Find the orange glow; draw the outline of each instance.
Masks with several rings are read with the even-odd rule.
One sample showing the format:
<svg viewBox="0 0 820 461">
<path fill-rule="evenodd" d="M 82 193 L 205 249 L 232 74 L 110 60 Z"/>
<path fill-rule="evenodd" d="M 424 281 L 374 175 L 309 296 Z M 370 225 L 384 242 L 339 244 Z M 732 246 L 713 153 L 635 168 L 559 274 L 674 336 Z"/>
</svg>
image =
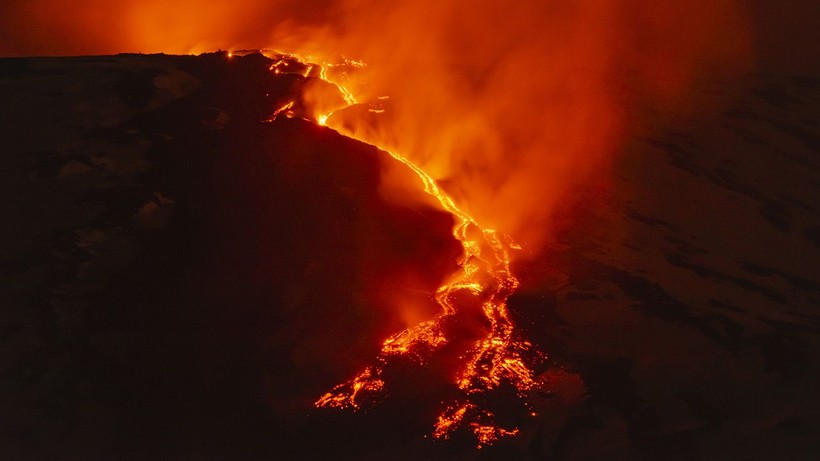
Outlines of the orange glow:
<svg viewBox="0 0 820 461">
<path fill-rule="evenodd" d="M 280 115 L 284 115 L 290 117 L 293 115 L 292 110 L 294 103 L 293 101 L 289 101 L 281 106 L 273 112 L 272 119 L 274 119 Z"/>
<path fill-rule="evenodd" d="M 356 0 L 349 16 L 344 17 L 342 32 L 332 28 L 286 28 L 277 30 L 274 43 L 302 53 L 287 55 L 291 60 L 320 63 L 319 79 L 335 84 L 344 99 L 335 106 L 317 103 L 323 95 L 306 93 L 300 116 L 376 146 L 415 173 L 430 196 L 454 218 L 453 236 L 463 247 L 459 271 L 441 285 L 435 295 L 440 313 L 387 338 L 367 375 L 384 385 L 375 372 L 397 354 L 422 362 L 449 341 L 444 325 L 471 302 L 477 302 L 488 325 L 486 335 L 467 350 L 453 381 L 463 397 L 447 405 L 434 424 L 433 437 L 446 438 L 460 428 L 472 432 L 480 447 L 520 433 L 517 427 L 502 427 L 481 403 L 486 395 L 506 384 L 512 385 L 522 397 L 541 384 L 527 365 L 527 357 L 539 356 L 530 342 L 521 338 L 510 317 L 506 302 L 520 284 L 511 269 L 513 255 L 519 259 L 534 256 L 550 237 L 553 210 L 578 183 L 591 181 L 606 191 L 609 164 L 631 128 L 630 111 L 639 104 L 679 104 L 690 82 L 706 68 L 746 62 L 742 19 L 723 29 L 715 17 L 739 17 L 733 1 L 693 2 L 664 8 L 643 0 L 628 2 L 532 2 L 527 4 L 474 6 L 422 0 L 392 3 L 388 7 Z M 315 403 L 320 407 L 349 407 L 364 397 L 358 391 L 362 374 L 335 388 Z M 722 44 L 719 54 L 710 54 L 715 42 Z M 363 59 L 357 62 L 339 57 L 346 55 Z"/>
<path fill-rule="evenodd" d="M 219 49 L 284 49 L 293 53 L 275 53 L 271 73 L 294 75 L 302 84 L 300 95 L 277 106 L 271 117 L 301 117 L 378 147 L 417 176 L 427 194 L 454 219 L 453 237 L 463 246 L 458 271 L 440 285 L 434 296 L 440 312 L 386 338 L 374 364 L 318 399 L 316 406 L 359 408 L 383 392 L 382 365 L 398 354 L 422 362 L 449 341 L 443 325 L 470 302 L 478 306 L 487 323 L 486 334 L 465 353 L 462 369 L 454 370 L 453 383 L 465 397 L 440 413 L 433 434 L 444 439 L 459 427 L 472 431 L 481 446 L 517 433 L 518 429 L 496 427 L 493 414 L 478 406 L 479 397 L 508 382 L 522 395 L 539 383 L 524 361 L 534 346 L 519 337 L 506 305 L 520 283 L 512 271 L 513 261 L 534 257 L 551 240 L 554 212 L 579 184 L 591 184 L 606 192 L 610 164 L 632 129 L 638 108 L 687 107 L 687 88 L 702 75 L 720 75 L 747 70 L 749 38 L 747 21 L 738 0 L 696 0 L 668 2 L 645 0 L 602 0 L 507 2 L 408 0 L 381 2 L 370 0 L 239 0 L 210 2 L 142 0 L 79 0 L 68 16 L 60 0 L 35 0 L 15 6 L 15 18 L 22 25 L 11 44 L 0 42 L 0 53 L 83 54 L 129 52 L 199 53 Z"/>
<path fill-rule="evenodd" d="M 478 447 L 480 448 L 484 446 L 492 444 L 502 438 L 515 436 L 519 433 L 518 429 L 507 430 L 493 426 L 486 426 L 475 423 L 471 423 L 471 428 L 479 443 Z"/>
<path fill-rule="evenodd" d="M 393 335 L 384 341 L 375 365 L 369 367 L 352 379 L 335 387 L 316 401 L 316 407 L 345 408 L 360 408 L 382 390 L 381 368 L 391 356 L 403 355 L 423 363 L 430 354 L 448 342 L 444 329 L 444 322 L 459 311 L 458 293 L 465 292 L 482 300 L 482 310 L 490 326 L 487 337 L 477 342 L 466 354 L 466 364 L 459 374 L 457 385 L 468 397 L 490 391 L 506 380 L 523 393 L 535 386 L 534 373 L 525 365 L 522 354 L 532 348 L 530 342 L 518 340 L 505 303 L 519 283 L 510 270 L 510 250 L 521 248 L 508 236 L 500 236 L 496 230 L 481 226 L 474 218 L 461 209 L 428 173 L 401 154 L 379 146 L 388 155 L 414 172 L 421 182 L 425 192 L 436 199 L 440 206 L 454 217 L 453 237 L 462 244 L 463 252 L 457 262 L 461 269 L 436 290 L 435 298 L 442 310 L 434 317 Z M 433 433 L 434 437 L 445 438 L 467 420 L 481 447 L 503 437 L 517 434 L 519 430 L 496 427 L 492 422 L 492 413 L 483 410 L 469 401 L 454 409 L 445 410 L 439 417 Z M 347 61 L 339 66 L 321 64 L 320 79 L 336 86 L 347 105 L 328 113 L 301 113 L 302 117 L 322 125 L 327 124 L 335 112 L 356 105 L 356 99 L 342 83 L 331 79 L 326 69 L 337 67 L 363 68 L 363 63 Z M 275 54 L 272 70 L 305 68 L 312 69 L 316 66 L 293 54 Z M 294 116 L 295 99 L 286 103 L 274 112 L 273 119 L 280 115 Z M 341 125 L 329 125 L 340 132 L 355 137 Z M 481 425 L 473 418 L 483 419 Z"/>
<path fill-rule="evenodd" d="M 347 106 L 309 112 L 306 117 L 391 152 L 397 152 L 437 180 L 462 210 L 486 227 L 514 235 L 525 249 L 516 259 L 531 257 L 550 240 L 554 211 L 574 186 L 591 180 L 606 191 L 609 165 L 632 126 L 632 111 L 639 104 L 663 103 L 686 107 L 686 88 L 702 73 L 745 68 L 748 43 L 744 15 L 734 0 L 696 1 L 659 5 L 648 0 L 504 3 L 477 6 L 468 2 L 402 1 L 381 4 L 364 0 L 342 1 L 340 17 L 319 27 L 294 24 L 273 29 L 274 46 L 299 53 L 303 61 L 322 63 L 321 79 L 337 83 Z M 389 102 L 379 98 L 389 94 Z"/>
<path fill-rule="evenodd" d="M 486 337 L 477 341 L 463 356 L 464 365 L 455 378 L 455 385 L 464 393 L 464 402 L 448 406 L 438 418 L 432 435 L 443 439 L 462 426 L 470 429 L 481 446 L 518 433 L 518 428 L 502 428 L 495 424 L 493 414 L 474 402 L 481 396 L 508 382 L 523 396 L 539 384 L 525 360 L 526 354 L 536 354 L 531 343 L 519 337 L 507 310 L 507 300 L 520 284 L 511 271 L 512 252 L 523 249 L 509 235 L 496 231 L 496 226 L 525 235 L 530 251 L 540 245 L 547 233 L 550 210 L 575 178 L 601 173 L 605 158 L 616 150 L 623 127 L 618 98 L 605 92 L 607 85 L 602 74 L 613 59 L 603 41 L 614 39 L 608 26 L 579 37 L 576 52 L 601 62 L 591 62 L 586 75 L 574 67 L 549 69 L 553 74 L 515 67 L 502 80 L 506 86 L 503 93 L 487 95 L 463 92 L 475 84 L 470 75 L 460 81 L 460 86 L 450 87 L 438 67 L 414 63 L 411 75 L 431 78 L 429 82 L 387 73 L 395 81 L 381 82 L 385 76 L 363 62 L 343 58 L 340 62 L 312 63 L 312 57 L 289 53 L 273 53 L 273 70 L 308 69 L 303 93 L 277 110 L 275 115 L 299 116 L 375 146 L 416 174 L 428 195 L 454 217 L 453 237 L 462 244 L 459 271 L 439 287 L 434 297 L 440 308 L 439 313 L 385 339 L 374 365 L 347 382 L 335 387 L 316 402 L 317 407 L 358 408 L 384 388 L 380 369 L 394 355 L 408 356 L 420 363 L 449 341 L 443 325 L 462 308 L 463 294 L 480 301 L 481 310 L 489 326 Z M 336 103 L 328 102 L 328 93 L 309 83 L 312 77 L 334 85 L 341 96 Z M 381 95 L 387 90 L 396 91 L 403 104 L 397 106 Z M 481 99 L 472 113 L 465 112 L 464 100 Z M 581 9 L 597 18 L 600 8 L 583 5 Z M 544 103 L 536 108 L 526 102 L 528 97 Z M 521 86 L 532 94 L 515 94 Z M 415 94 L 409 95 L 403 85 L 409 85 Z M 438 177 L 448 182 L 445 191 Z"/>
<path fill-rule="evenodd" d="M 348 382 L 339 385 L 329 392 L 325 394 L 316 402 L 316 406 L 322 407 L 345 408 L 353 408 L 357 409 L 361 407 L 361 402 L 366 398 L 362 395 L 369 394 L 371 399 L 375 396 L 384 388 L 384 382 L 379 378 L 380 370 L 368 366 L 364 371 Z"/>
<path fill-rule="evenodd" d="M 379 120 L 344 115 L 347 133 L 405 156 L 446 187 L 448 194 L 482 225 L 509 233 L 526 249 L 517 258 L 533 257 L 551 236 L 554 211 L 574 186 L 590 178 L 606 191 L 609 164 L 632 127 L 632 114 L 639 103 L 650 107 L 660 103 L 687 106 L 686 89 L 698 76 L 739 72 L 748 69 L 751 42 L 748 20 L 739 0 L 699 0 L 664 2 L 645 0 L 600 0 L 477 3 L 464 1 L 404 0 L 383 3 L 370 0 L 232 0 L 163 2 L 158 0 L 77 0 L 68 15 L 61 0 L 16 1 L 13 13 L 17 24 L 12 40 L 0 41 L 0 51 L 56 54 L 138 52 L 194 53 L 224 49 L 259 49 L 267 46 L 299 53 L 305 62 L 322 63 L 320 79 L 339 83 L 346 106 L 360 103 Z M 342 107 L 328 107 L 311 117 L 325 126 L 331 113 Z M 298 73 L 306 77 L 317 69 L 302 67 Z M 387 113 L 380 97 L 391 96 Z"/>
<path fill-rule="evenodd" d="M 439 416 L 435 426 L 434 437 L 446 439 L 453 430 L 457 427 L 472 413 L 477 421 L 492 419 L 493 414 L 489 412 L 480 410 L 473 404 L 468 403 L 464 404 L 456 404 L 448 408 Z M 519 433 L 519 429 L 506 429 L 490 424 L 486 424 L 479 422 L 470 422 L 469 428 L 476 438 L 479 448 L 492 444 L 503 438 L 515 436 Z"/>
<path fill-rule="evenodd" d="M 468 410 L 473 410 L 475 407 L 471 404 L 463 404 L 459 405 L 453 405 L 440 414 L 436 423 L 433 435 L 437 438 L 447 438 L 451 432 L 458 424 L 460 424 Z"/>
</svg>

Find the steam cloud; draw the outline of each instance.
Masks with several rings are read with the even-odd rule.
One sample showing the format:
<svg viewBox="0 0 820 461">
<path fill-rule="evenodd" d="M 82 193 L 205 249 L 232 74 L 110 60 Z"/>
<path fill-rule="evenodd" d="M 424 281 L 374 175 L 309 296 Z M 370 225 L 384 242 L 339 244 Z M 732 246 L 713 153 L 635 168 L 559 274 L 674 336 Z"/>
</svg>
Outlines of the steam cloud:
<svg viewBox="0 0 820 461">
<path fill-rule="evenodd" d="M 508 232 L 527 247 L 536 249 L 545 237 L 553 211 L 573 184 L 592 178 L 605 186 L 608 165 L 631 130 L 631 113 L 637 103 L 667 104 L 685 102 L 688 85 L 703 72 L 726 72 L 748 65 L 749 24 L 737 0 L 696 0 L 668 2 L 645 0 L 600 0 L 491 2 L 423 0 L 258 1 L 238 0 L 213 2 L 144 0 L 71 2 L 71 15 L 64 14 L 68 3 L 57 0 L 41 0 L 7 5 L 17 20 L 0 45 L 0 53 L 13 54 L 20 48 L 36 53 L 82 54 L 132 51 L 182 53 L 235 48 L 271 48 L 313 56 L 319 60 L 335 61 L 344 56 L 364 61 L 367 65 L 352 81 L 368 83 L 353 88 L 360 100 L 390 95 L 390 123 L 358 126 L 361 136 L 375 143 L 395 148 L 425 168 L 481 223 Z"/>
<path fill-rule="evenodd" d="M 702 72 L 726 72 L 744 65 L 748 49 L 747 25 L 740 9 L 732 0 L 661 3 L 643 0 L 601 2 L 596 0 L 520 2 L 513 3 L 422 0 L 387 2 L 349 0 L 339 6 L 333 21 L 317 26 L 276 27 L 271 43 L 332 61 L 340 54 L 362 60 L 369 65 L 354 79 L 367 82 L 366 87 L 352 87 L 364 100 L 390 95 L 390 122 L 382 125 L 360 124 L 352 128 L 358 137 L 402 152 L 443 183 L 459 204 L 483 224 L 509 233 L 533 250 L 547 235 L 553 211 L 573 184 L 591 179 L 604 186 L 609 177 L 607 167 L 631 128 L 631 113 L 637 104 L 680 104 L 690 83 Z"/>
</svg>

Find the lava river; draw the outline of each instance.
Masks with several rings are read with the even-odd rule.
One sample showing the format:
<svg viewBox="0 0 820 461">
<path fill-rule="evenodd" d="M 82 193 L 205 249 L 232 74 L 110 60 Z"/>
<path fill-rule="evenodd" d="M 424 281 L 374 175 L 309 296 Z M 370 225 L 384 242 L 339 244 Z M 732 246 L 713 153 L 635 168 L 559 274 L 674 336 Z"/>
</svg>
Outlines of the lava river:
<svg viewBox="0 0 820 461">
<path fill-rule="evenodd" d="M 460 398 L 445 403 L 433 425 L 433 437 L 445 439 L 461 428 L 471 431 L 480 446 L 491 444 L 504 437 L 517 435 L 518 427 L 499 423 L 494 413 L 483 405 L 489 394 L 505 386 L 514 388 L 518 397 L 526 401 L 527 393 L 540 385 L 531 365 L 546 358 L 544 354 L 536 351 L 531 343 L 521 337 L 510 316 L 506 302 L 520 284 L 511 270 L 511 252 L 521 249 L 511 237 L 495 229 L 485 227 L 461 208 L 433 177 L 403 155 L 383 146 L 375 145 L 383 152 L 402 164 L 417 176 L 426 193 L 434 198 L 443 210 L 452 215 L 454 222 L 452 234 L 464 249 L 457 262 L 460 269 L 440 285 L 433 297 L 441 310 L 434 317 L 391 335 L 383 341 L 380 352 L 371 365 L 318 398 L 314 405 L 321 408 L 358 409 L 377 403 L 390 385 L 383 377 L 384 367 L 395 358 L 402 357 L 422 366 L 439 350 L 454 339 L 449 324 L 460 311 L 478 306 L 484 321 L 486 336 L 476 341 L 460 356 L 461 362 L 453 383 L 459 391 Z M 269 56 L 274 60 L 269 70 L 278 74 L 295 74 L 298 82 L 320 81 L 335 90 L 322 92 L 323 98 L 298 93 L 291 99 L 283 102 L 271 117 L 299 117 L 331 129 L 357 140 L 338 115 L 350 110 L 367 109 L 366 113 L 381 114 L 384 110 L 379 103 L 387 97 L 374 102 L 360 103 L 345 85 L 345 80 L 365 63 L 347 60 L 340 64 L 327 63 L 315 64 L 310 59 L 291 54 L 276 53 Z M 367 139 L 357 139 L 372 145 Z"/>
</svg>

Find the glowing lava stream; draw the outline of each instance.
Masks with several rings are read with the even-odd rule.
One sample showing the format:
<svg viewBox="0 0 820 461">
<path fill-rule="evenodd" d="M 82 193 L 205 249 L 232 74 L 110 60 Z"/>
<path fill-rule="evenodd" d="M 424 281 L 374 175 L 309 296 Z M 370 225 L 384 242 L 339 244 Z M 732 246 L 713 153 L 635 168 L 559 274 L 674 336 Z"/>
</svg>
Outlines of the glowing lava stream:
<svg viewBox="0 0 820 461">
<path fill-rule="evenodd" d="M 436 290 L 435 298 L 442 311 L 433 318 L 391 336 L 384 341 L 376 362 L 350 380 L 335 387 L 315 401 L 316 407 L 361 408 L 364 402 L 371 401 L 384 389 L 385 384 L 381 377 L 383 367 L 391 356 L 403 355 L 422 363 L 434 351 L 447 343 L 443 322 L 457 312 L 459 299 L 463 300 L 465 294 L 478 300 L 489 324 L 489 333 L 484 339 L 477 341 L 464 357 L 466 363 L 457 376 L 456 386 L 464 393 L 464 398 L 449 405 L 439 416 L 432 433 L 435 438 L 446 438 L 458 428 L 466 424 L 476 437 L 480 446 L 490 444 L 503 437 L 518 434 L 518 428 L 503 428 L 496 425 L 493 414 L 473 402 L 477 398 L 505 382 L 515 387 L 521 397 L 536 385 L 532 370 L 524 363 L 523 353 L 533 349 L 528 341 L 517 339 L 506 303 L 520 283 L 510 270 L 510 249 L 521 249 L 510 238 L 480 224 L 456 205 L 453 199 L 439 187 L 436 181 L 420 167 L 402 155 L 380 146 L 375 146 L 412 170 L 422 182 L 426 193 L 436 198 L 442 207 L 453 216 L 456 223 L 451 234 L 462 244 L 463 252 L 458 261 L 459 271 Z M 327 69 L 335 65 L 324 63 L 320 66 L 296 55 L 277 53 L 271 68 L 272 72 L 298 74 L 304 77 L 315 76 L 337 87 L 347 105 L 339 110 L 358 104 L 354 96 L 343 84 L 328 77 Z M 271 119 L 283 115 L 293 118 L 295 101 L 290 100 L 275 111 Z M 325 126 L 335 110 L 324 114 L 309 114 L 307 120 Z M 363 63 L 347 60 L 343 66 L 362 68 Z M 330 127 L 354 139 L 340 128 Z"/>
</svg>

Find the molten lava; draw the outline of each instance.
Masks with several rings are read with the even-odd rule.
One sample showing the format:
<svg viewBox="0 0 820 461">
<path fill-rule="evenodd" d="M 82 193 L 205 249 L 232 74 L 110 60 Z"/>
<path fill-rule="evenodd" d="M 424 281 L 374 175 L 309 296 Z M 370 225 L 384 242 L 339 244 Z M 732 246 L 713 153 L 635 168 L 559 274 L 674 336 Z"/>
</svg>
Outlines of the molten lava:
<svg viewBox="0 0 820 461">
<path fill-rule="evenodd" d="M 518 337 L 507 307 L 507 300 L 520 283 L 510 270 L 510 251 L 521 249 L 509 236 L 483 226 L 456 204 L 434 179 L 419 166 L 400 154 L 381 146 L 376 146 L 412 171 L 421 180 L 425 192 L 436 199 L 442 208 L 453 216 L 455 223 L 452 234 L 464 249 L 457 262 L 460 270 L 437 289 L 434 297 L 441 310 L 435 317 L 399 332 L 385 339 L 375 363 L 348 381 L 338 385 L 322 396 L 315 403 L 316 407 L 360 409 L 366 402 L 374 400 L 385 388 L 381 370 L 393 356 L 404 356 L 421 363 L 449 341 L 444 327 L 446 321 L 457 313 L 465 299 L 478 300 L 489 327 L 487 336 L 476 342 L 463 357 L 463 365 L 454 384 L 462 391 L 463 399 L 448 406 L 440 414 L 434 426 L 433 437 L 446 439 L 456 429 L 465 426 L 475 435 L 480 446 L 490 444 L 503 437 L 517 435 L 518 428 L 501 428 L 495 423 L 493 413 L 474 402 L 505 382 L 513 386 L 521 396 L 537 384 L 533 372 L 525 362 L 524 356 L 528 351 L 535 355 L 531 343 Z M 293 54 L 276 54 L 271 70 L 276 73 L 289 72 L 307 77 L 319 66 L 318 79 L 336 86 L 346 105 L 325 113 L 312 113 L 295 99 L 283 103 L 273 114 L 273 118 L 300 116 L 320 125 L 326 125 L 355 139 L 344 127 L 333 125 L 333 113 L 359 103 L 342 81 L 329 77 L 328 69 L 339 68 L 353 70 L 364 66 L 362 62 L 348 60 L 341 64 L 317 64 Z M 369 112 L 382 113 L 385 109 L 371 108 Z"/>
</svg>

